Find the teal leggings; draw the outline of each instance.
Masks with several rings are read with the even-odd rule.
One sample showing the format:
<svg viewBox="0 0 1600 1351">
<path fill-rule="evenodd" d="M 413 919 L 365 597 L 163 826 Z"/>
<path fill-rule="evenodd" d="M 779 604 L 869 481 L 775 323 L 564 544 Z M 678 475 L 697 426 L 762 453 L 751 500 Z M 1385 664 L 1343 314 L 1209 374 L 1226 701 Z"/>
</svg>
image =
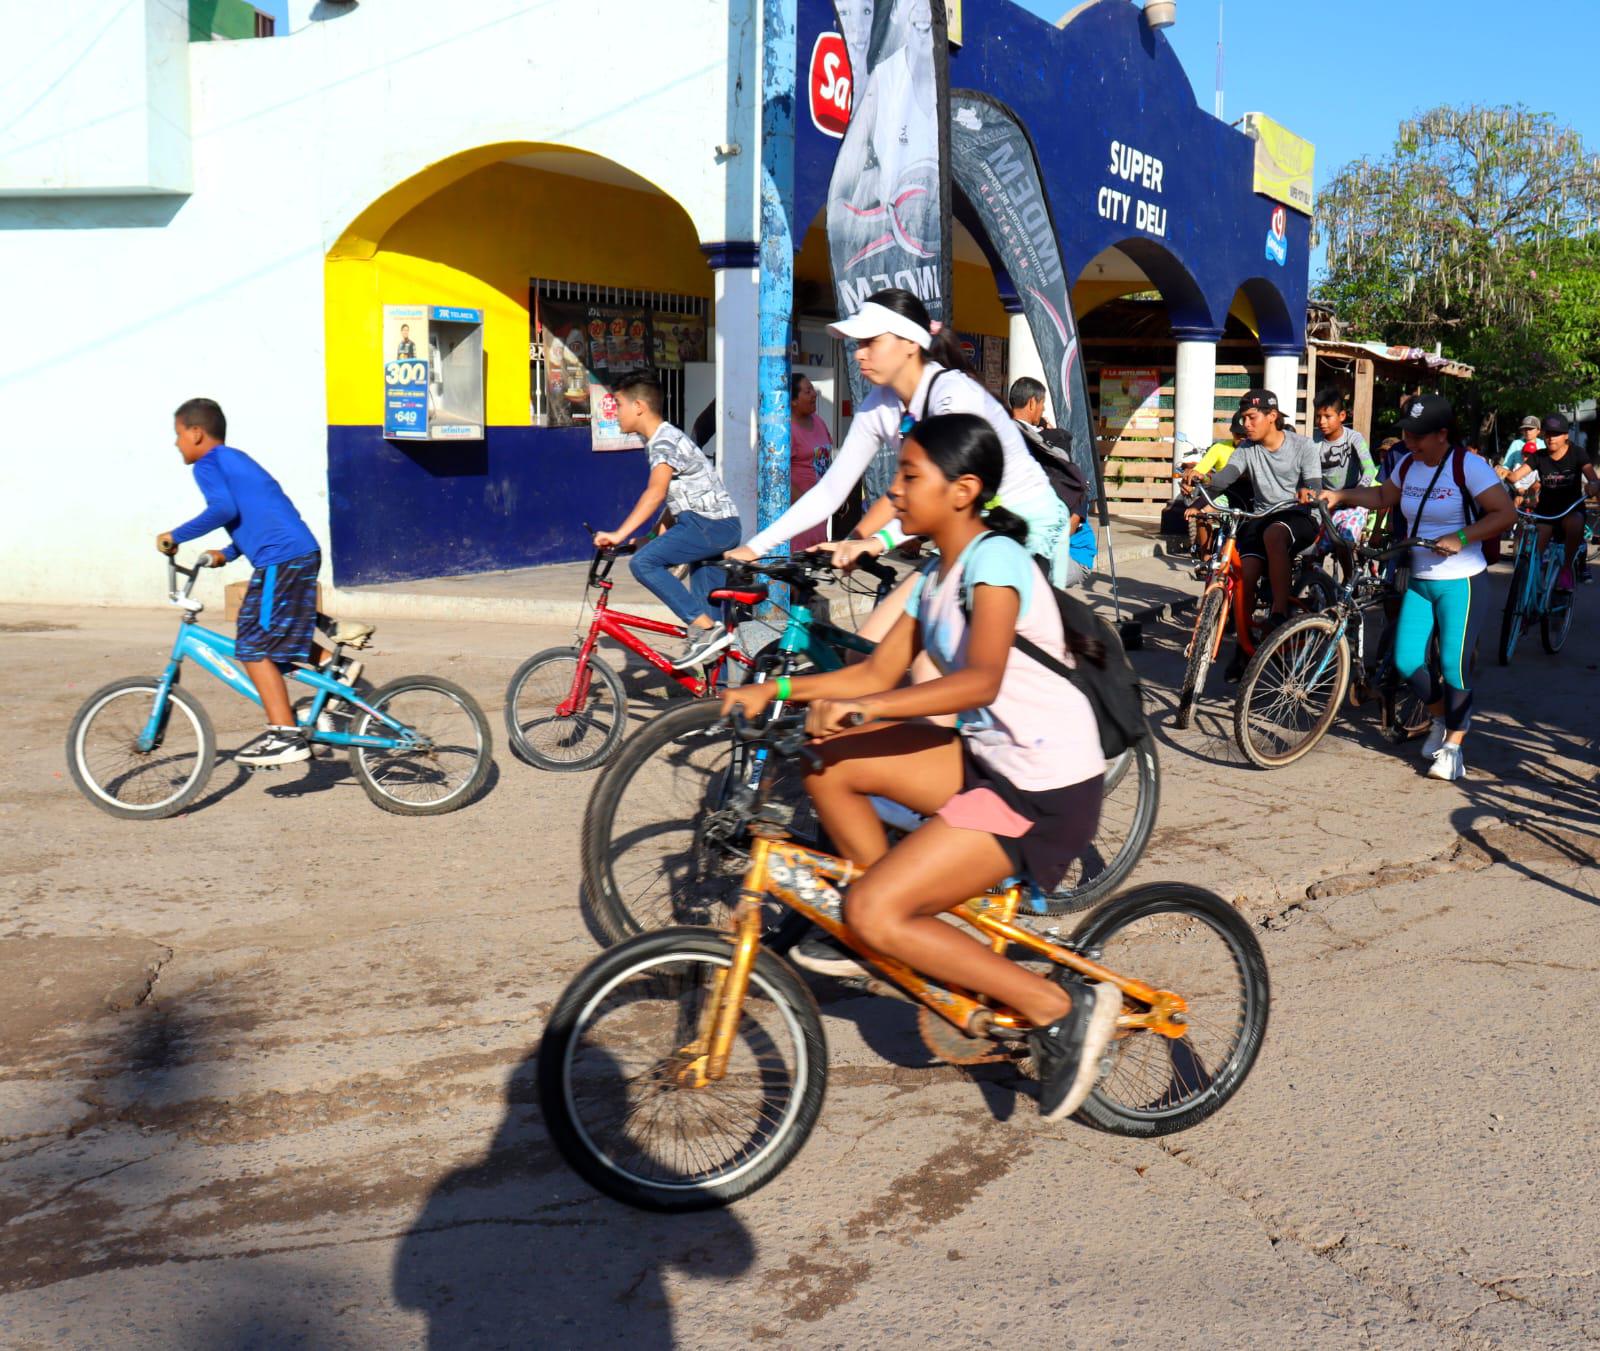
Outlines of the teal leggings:
<svg viewBox="0 0 1600 1351">
<path fill-rule="evenodd" d="M 1394 659 L 1398 675 L 1409 682 L 1431 704 L 1445 700 L 1447 729 L 1465 732 L 1471 721 L 1472 695 L 1468 683 L 1479 632 L 1487 610 L 1487 577 L 1484 571 L 1469 577 L 1434 580 L 1413 577 L 1403 599 L 1395 638 Z M 1436 629 L 1439 633 L 1443 689 L 1427 663 L 1428 645 Z"/>
</svg>

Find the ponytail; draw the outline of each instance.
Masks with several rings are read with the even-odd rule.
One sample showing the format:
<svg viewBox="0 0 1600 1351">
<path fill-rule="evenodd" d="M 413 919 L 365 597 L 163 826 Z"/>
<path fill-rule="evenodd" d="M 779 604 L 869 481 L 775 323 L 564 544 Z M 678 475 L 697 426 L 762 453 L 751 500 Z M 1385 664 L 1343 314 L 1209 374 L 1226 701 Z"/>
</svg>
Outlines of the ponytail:
<svg viewBox="0 0 1600 1351">
<path fill-rule="evenodd" d="M 930 347 L 924 351 L 924 360 L 937 362 L 942 367 L 959 372 L 975 380 L 979 378 L 966 358 L 959 341 L 949 328 L 941 326 L 933 335 Z"/>
<path fill-rule="evenodd" d="M 1000 504 L 996 504 L 981 511 L 982 522 L 990 532 L 1012 540 L 1020 544 L 1025 544 L 1030 529 L 1023 519 Z"/>
</svg>

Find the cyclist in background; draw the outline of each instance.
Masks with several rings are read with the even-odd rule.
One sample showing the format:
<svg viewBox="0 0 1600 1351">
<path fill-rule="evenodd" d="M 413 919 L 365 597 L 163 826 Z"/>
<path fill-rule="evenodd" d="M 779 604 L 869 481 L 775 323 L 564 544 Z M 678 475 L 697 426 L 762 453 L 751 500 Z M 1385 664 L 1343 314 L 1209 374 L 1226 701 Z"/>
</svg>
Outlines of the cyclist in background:
<svg viewBox="0 0 1600 1351">
<path fill-rule="evenodd" d="M 1377 486 L 1322 491 L 1323 500 L 1331 507 L 1353 505 L 1390 511 L 1396 536 L 1412 536 L 1430 542 L 1411 551 L 1411 579 L 1402 602 L 1394 646 L 1395 668 L 1427 701 L 1434 722 L 1421 750 L 1430 761 L 1429 777 L 1453 782 L 1465 776 L 1463 743 L 1471 721 L 1473 697 L 1469 681 L 1478 632 L 1489 610 L 1483 541 L 1498 538 L 1516 518 L 1512 504 L 1494 469 L 1479 457 L 1453 445 L 1453 408 L 1443 395 L 1416 396 L 1399 422 L 1408 451 L 1391 478 Z M 1427 650 L 1436 629 L 1440 640 L 1442 688 L 1428 668 Z"/>
<path fill-rule="evenodd" d="M 1561 522 L 1542 522 L 1538 524 L 1538 548 L 1542 551 L 1548 544 L 1557 525 L 1562 530 L 1565 549 L 1563 566 L 1556 581 L 1557 590 L 1570 592 L 1574 584 L 1573 563 L 1583 542 L 1584 512 L 1575 508 L 1588 496 L 1600 493 L 1600 479 L 1595 468 L 1571 442 L 1569 420 L 1559 413 L 1544 417 L 1542 425 L 1546 445 L 1523 461 L 1538 477 L 1526 497 L 1540 516 L 1562 516 Z"/>
<path fill-rule="evenodd" d="M 1321 457 L 1322 479 L 1324 488 L 1340 488 L 1373 485 L 1377 480 L 1377 470 L 1361 433 L 1348 427 L 1348 407 L 1344 394 L 1336 387 L 1329 386 L 1317 391 L 1314 399 L 1315 431 L 1313 439 Z M 1345 540 L 1358 543 L 1366 526 L 1368 514 L 1362 507 L 1344 508 L 1333 518 Z"/>
<path fill-rule="evenodd" d="M 758 716 L 775 697 L 809 704 L 807 729 L 820 743 L 824 766 L 807 774 L 806 785 L 830 840 L 862 872 L 847 888 L 844 921 L 861 943 L 940 981 L 987 995 L 1018 1010 L 1035 1025 L 1029 1041 L 1041 1067 L 1040 1112 L 1052 1120 L 1076 1110 L 1093 1086 L 1100 1057 L 1114 1032 L 1122 998 L 1114 987 L 1069 979 L 1059 985 L 1019 966 L 941 920 L 942 913 L 1017 874 L 1051 890 L 1094 835 L 1100 813 L 1104 764 L 1094 712 L 1079 689 L 1013 647 L 1022 636 L 1065 663 L 1105 658 L 1097 643 L 1065 630 L 1046 578 L 1022 543 L 1027 525 L 994 499 L 1000 489 L 1006 454 L 987 419 L 956 413 L 924 419 L 903 440 L 889 498 L 907 532 L 932 537 L 940 556 L 919 575 L 906 611 L 865 661 L 833 672 L 748 685 L 725 695 L 723 709 Z M 888 797 L 930 818 L 891 848 L 871 798 Z M 940 675 L 921 684 L 899 684 L 923 649 L 933 656 Z M 914 720 L 959 713 L 959 731 Z M 819 970 L 798 948 L 795 960 Z"/>
</svg>

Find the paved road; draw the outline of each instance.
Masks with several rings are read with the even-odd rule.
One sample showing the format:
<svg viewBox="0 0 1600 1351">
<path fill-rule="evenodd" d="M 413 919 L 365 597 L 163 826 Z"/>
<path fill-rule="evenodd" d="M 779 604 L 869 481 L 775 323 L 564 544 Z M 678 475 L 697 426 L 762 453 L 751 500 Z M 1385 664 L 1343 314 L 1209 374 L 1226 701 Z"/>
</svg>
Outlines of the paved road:
<svg viewBox="0 0 1600 1351">
<path fill-rule="evenodd" d="M 1312 758 L 1272 775 L 1239 765 L 1223 735 L 1221 688 L 1192 733 L 1161 731 L 1165 798 L 1146 876 L 1198 879 L 1236 900 L 1259 924 L 1276 988 L 1269 1043 L 1253 1079 L 1231 1108 L 1192 1133 L 1149 1144 L 1037 1121 L 1027 1088 L 1002 1071 L 931 1065 L 904 1007 L 821 984 L 834 1074 L 814 1140 L 778 1182 L 728 1212 L 684 1219 L 639 1216 L 592 1195 L 548 1148 L 530 1078 L 542 1017 L 594 948 L 578 909 L 575 838 L 588 779 L 537 774 L 502 753 L 493 792 L 466 812 L 408 821 L 377 812 L 339 763 L 252 777 L 220 767 L 210 796 L 182 819 L 145 826 L 113 821 L 83 803 L 65 777 L 60 739 L 77 702 L 105 679 L 154 667 L 171 632 L 160 612 L 0 610 L 0 1070 L 0 1342 L 7 1346 L 824 1346 L 903 1345 L 1575 1346 L 1600 1339 L 1599 1164 L 1588 1119 L 1600 1058 L 1584 1018 L 1600 1001 L 1594 856 L 1600 832 L 1593 683 L 1600 643 L 1588 625 L 1558 660 L 1527 651 L 1512 672 L 1487 671 L 1466 784 L 1434 784 L 1353 716 Z M 413 623 L 389 628 L 374 676 L 430 669 L 467 683 L 491 709 L 519 656 L 564 637 L 558 630 Z M 1167 626 L 1139 659 L 1165 707 L 1176 679 L 1182 636 Z M 197 679 L 227 748 L 247 739 L 245 706 Z"/>
</svg>

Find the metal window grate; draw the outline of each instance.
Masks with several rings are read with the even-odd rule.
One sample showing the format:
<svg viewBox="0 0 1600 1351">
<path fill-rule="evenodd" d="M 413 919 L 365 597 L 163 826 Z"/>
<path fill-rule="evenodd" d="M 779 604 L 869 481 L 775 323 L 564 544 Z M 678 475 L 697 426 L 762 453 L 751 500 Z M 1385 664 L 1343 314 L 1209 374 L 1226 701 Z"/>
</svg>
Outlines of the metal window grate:
<svg viewBox="0 0 1600 1351">
<path fill-rule="evenodd" d="M 556 300 L 586 304 L 626 306 L 666 313 L 694 316 L 710 320 L 710 307 L 707 298 L 659 291 L 605 286 L 591 283 L 530 279 L 529 292 L 532 421 L 535 426 L 550 426 L 546 377 L 546 355 L 537 323 L 539 293 Z M 683 369 L 666 367 L 655 370 L 663 387 L 665 420 L 685 430 L 701 410 L 685 408 L 685 381 Z"/>
</svg>

